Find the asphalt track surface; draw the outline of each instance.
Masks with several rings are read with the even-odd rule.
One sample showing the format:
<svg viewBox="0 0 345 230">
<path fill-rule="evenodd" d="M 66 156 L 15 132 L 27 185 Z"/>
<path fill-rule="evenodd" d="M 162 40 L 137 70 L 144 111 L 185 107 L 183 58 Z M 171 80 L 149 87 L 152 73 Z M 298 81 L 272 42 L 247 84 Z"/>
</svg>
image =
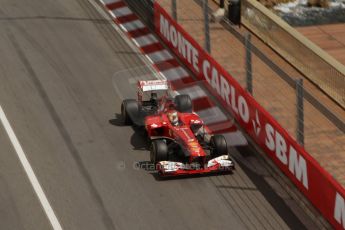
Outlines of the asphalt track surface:
<svg viewBox="0 0 345 230">
<path fill-rule="evenodd" d="M 169 180 L 158 180 L 154 173 L 133 167 L 136 162 L 146 162 L 150 156 L 141 133 L 129 127 L 122 126 L 121 120 L 114 115 L 120 112 L 121 97 L 115 89 L 117 71 L 144 65 L 137 50 L 133 51 L 114 29 L 110 22 L 99 14 L 88 1 L 54 0 L 2 0 L 0 12 L 0 102 L 56 215 L 64 229 L 271 229 L 306 228 L 297 217 L 267 183 L 270 176 L 262 164 L 249 154 L 246 158 L 234 150 L 233 155 L 237 161 L 237 168 L 234 174 Z M 4 127 L 0 124 L 0 229 L 51 229 L 51 225 L 20 163 Z M 135 90 L 135 85 L 128 79 L 128 92 Z"/>
</svg>

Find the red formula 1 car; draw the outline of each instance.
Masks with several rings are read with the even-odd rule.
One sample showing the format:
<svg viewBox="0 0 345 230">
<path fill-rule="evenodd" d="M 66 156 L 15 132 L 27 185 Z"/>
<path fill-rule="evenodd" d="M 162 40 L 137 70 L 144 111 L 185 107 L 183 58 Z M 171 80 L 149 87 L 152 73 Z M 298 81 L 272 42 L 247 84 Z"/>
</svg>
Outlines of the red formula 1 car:
<svg viewBox="0 0 345 230">
<path fill-rule="evenodd" d="M 121 107 L 121 113 L 126 124 L 132 124 L 138 126 L 144 126 L 151 141 L 150 161 L 157 166 L 159 175 L 164 176 L 171 176 L 232 171 L 234 168 L 234 163 L 229 156 L 225 138 L 221 135 L 211 135 L 208 129 L 198 115 L 192 112 L 192 101 L 188 95 L 178 95 L 172 98 L 167 81 L 157 80 L 152 81 L 138 81 L 138 100 L 128 99 L 124 100 Z"/>
</svg>

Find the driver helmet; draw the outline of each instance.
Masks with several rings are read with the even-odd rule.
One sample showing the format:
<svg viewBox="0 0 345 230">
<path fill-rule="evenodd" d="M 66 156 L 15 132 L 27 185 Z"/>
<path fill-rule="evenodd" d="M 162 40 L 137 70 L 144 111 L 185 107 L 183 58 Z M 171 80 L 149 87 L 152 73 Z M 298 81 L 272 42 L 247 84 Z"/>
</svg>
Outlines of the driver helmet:
<svg viewBox="0 0 345 230">
<path fill-rule="evenodd" d="M 200 135 L 204 132 L 204 128 L 203 123 L 201 120 L 193 120 L 192 122 L 191 120 L 190 127 L 192 131 L 195 135 L 195 136 Z"/>
<path fill-rule="evenodd" d="M 171 123 L 173 126 L 177 126 L 178 124 L 178 115 L 176 110 L 170 110 L 167 115 L 168 115 L 168 118 Z"/>
</svg>

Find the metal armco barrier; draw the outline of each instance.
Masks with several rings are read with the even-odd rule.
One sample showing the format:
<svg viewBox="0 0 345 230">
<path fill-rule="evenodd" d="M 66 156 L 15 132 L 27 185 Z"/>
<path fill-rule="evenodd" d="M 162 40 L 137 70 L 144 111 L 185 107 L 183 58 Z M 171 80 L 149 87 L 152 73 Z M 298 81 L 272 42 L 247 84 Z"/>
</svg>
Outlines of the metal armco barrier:
<svg viewBox="0 0 345 230">
<path fill-rule="evenodd" d="M 345 229 L 345 201 L 344 203 L 345 192 L 344 188 L 308 154 L 304 148 L 294 140 L 270 114 L 260 106 L 250 94 L 201 47 L 156 1 L 154 4 L 154 27 L 156 32 L 164 42 L 185 64 L 199 79 L 205 81 L 205 85 L 214 95 L 219 101 L 233 116 L 237 121 L 266 153 L 284 173 L 299 189 L 336 229 Z"/>
<path fill-rule="evenodd" d="M 172 0 L 172 4 L 171 2 L 172 5 L 171 10 L 172 8 L 171 12 L 172 10 L 172 16 L 175 21 L 177 21 L 177 7 L 176 3 L 177 5 L 176 1 L 178 0 Z"/>
</svg>

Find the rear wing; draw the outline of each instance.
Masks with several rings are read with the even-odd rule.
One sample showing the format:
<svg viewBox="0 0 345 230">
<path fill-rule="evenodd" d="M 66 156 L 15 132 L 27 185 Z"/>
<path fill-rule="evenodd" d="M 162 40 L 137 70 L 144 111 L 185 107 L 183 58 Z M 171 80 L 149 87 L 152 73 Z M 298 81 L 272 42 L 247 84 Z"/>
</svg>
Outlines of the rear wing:
<svg viewBox="0 0 345 230">
<path fill-rule="evenodd" d="M 138 88 L 140 88 L 142 92 L 150 91 L 163 90 L 167 90 L 169 89 L 169 85 L 167 81 L 168 80 L 148 80 L 144 81 L 138 81 Z"/>
</svg>

